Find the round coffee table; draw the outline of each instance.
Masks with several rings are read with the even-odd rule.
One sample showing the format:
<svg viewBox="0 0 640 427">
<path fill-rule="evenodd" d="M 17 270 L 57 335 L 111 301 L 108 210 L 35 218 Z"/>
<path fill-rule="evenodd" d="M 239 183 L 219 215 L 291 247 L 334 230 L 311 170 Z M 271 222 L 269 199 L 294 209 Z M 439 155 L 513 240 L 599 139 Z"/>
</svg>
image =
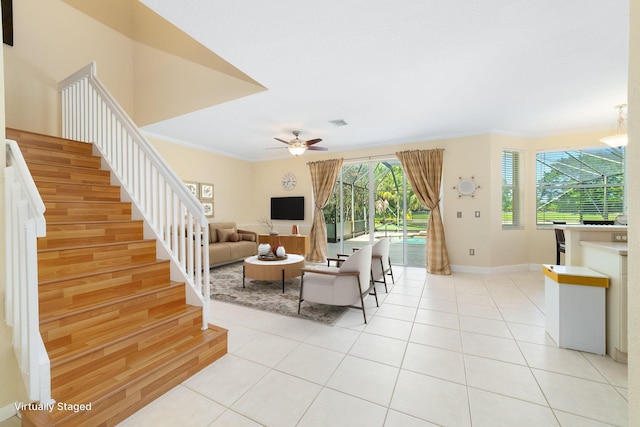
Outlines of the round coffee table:
<svg viewBox="0 0 640 427">
<path fill-rule="evenodd" d="M 286 259 L 282 260 L 269 261 L 261 260 L 255 255 L 244 260 L 243 267 L 243 289 L 245 286 L 245 277 L 256 280 L 273 281 L 282 280 L 282 293 L 286 291 L 284 285 L 285 279 L 301 276 L 301 268 L 305 268 L 305 260 L 303 256 L 295 254 L 289 254 Z"/>
</svg>

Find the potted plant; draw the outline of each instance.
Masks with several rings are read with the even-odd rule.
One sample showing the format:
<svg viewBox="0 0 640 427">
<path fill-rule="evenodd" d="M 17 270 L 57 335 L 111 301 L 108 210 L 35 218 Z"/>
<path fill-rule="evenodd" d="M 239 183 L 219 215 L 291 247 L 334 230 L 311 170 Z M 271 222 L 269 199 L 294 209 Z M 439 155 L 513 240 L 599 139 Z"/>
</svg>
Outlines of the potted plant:
<svg viewBox="0 0 640 427">
<path fill-rule="evenodd" d="M 269 227 L 270 231 L 269 232 L 270 235 L 275 235 L 279 234 L 273 229 L 274 225 L 272 221 L 270 221 L 265 217 L 263 217 L 261 221 L 261 225 L 266 226 L 264 227 Z"/>
</svg>

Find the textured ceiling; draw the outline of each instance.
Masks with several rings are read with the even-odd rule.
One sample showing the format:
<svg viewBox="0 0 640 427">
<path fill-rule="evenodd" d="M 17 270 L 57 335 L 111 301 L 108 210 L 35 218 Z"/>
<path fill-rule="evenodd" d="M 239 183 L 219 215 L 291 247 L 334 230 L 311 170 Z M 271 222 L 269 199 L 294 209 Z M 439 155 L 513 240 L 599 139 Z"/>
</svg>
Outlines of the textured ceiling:
<svg viewBox="0 0 640 427">
<path fill-rule="evenodd" d="M 321 144 L 333 152 L 495 131 L 530 137 L 587 131 L 615 129 L 616 105 L 627 101 L 628 0 L 474 0 L 328 0 L 320 1 L 302 0 L 193 0 L 185 3 L 168 0 L 141 0 L 142 2 L 268 90 L 144 127 L 150 133 L 252 161 L 288 156 L 286 150 L 266 150 L 279 144 L 272 138 L 290 139 L 292 130 L 302 130 L 301 139 L 324 138 Z M 344 119 L 349 125 L 335 128 L 329 120 Z"/>
</svg>

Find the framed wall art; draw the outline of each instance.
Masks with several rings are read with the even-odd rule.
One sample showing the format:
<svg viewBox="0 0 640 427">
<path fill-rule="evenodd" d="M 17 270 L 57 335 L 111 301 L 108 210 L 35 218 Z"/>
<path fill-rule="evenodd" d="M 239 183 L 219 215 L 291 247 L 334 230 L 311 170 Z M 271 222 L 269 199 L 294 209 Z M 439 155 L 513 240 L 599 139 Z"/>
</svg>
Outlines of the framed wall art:
<svg viewBox="0 0 640 427">
<path fill-rule="evenodd" d="M 196 197 L 198 197 L 199 189 L 199 184 L 196 182 L 185 181 L 185 184 L 191 193 Z"/>
<path fill-rule="evenodd" d="M 212 201 L 208 201 L 206 202 L 202 202 L 204 209 L 205 216 L 209 217 L 213 217 L 214 215 L 214 210 L 213 203 Z"/>
<path fill-rule="evenodd" d="M 200 199 L 205 200 L 213 200 L 213 196 L 214 188 L 213 184 L 201 183 L 200 184 Z"/>
</svg>

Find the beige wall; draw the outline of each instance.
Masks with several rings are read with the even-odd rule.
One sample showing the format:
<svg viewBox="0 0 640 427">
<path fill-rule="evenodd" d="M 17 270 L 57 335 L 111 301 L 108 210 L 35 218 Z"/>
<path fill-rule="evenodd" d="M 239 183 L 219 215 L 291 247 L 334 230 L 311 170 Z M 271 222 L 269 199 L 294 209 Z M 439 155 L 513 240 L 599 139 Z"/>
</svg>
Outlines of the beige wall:
<svg viewBox="0 0 640 427">
<path fill-rule="evenodd" d="M 275 229 L 281 233 L 289 233 L 293 223 L 297 223 L 302 233 L 310 232 L 313 204 L 311 185 L 307 162 L 342 157 L 347 161 L 389 154 L 392 159 L 396 151 L 411 149 L 445 148 L 443 178 L 443 218 L 451 263 L 460 270 L 488 271 L 493 268 L 555 262 L 555 237 L 551 229 L 537 229 L 535 222 L 535 155 L 538 150 L 597 147 L 602 146 L 598 140 L 608 132 L 599 132 L 543 138 L 528 139 L 496 134 L 471 136 L 452 139 L 334 153 L 330 152 L 255 163 L 251 163 L 196 149 L 152 139 L 157 148 L 183 180 L 215 183 L 215 221 L 234 220 L 244 227 L 265 233 L 267 228 L 260 226 L 260 219 L 269 217 L 270 198 L 278 196 L 305 196 L 305 221 L 275 221 Z M 503 149 L 516 149 L 524 151 L 524 170 L 523 229 L 503 231 L 501 221 L 501 153 Z M 460 179 L 472 177 L 480 187 L 474 197 L 459 197 L 455 187 Z M 298 185 L 291 191 L 283 190 L 280 183 L 285 172 L 295 173 Z M 475 249 L 475 256 L 469 256 L 469 249 Z M 475 210 L 480 212 L 480 218 L 474 217 Z M 462 212 L 462 218 L 457 218 L 457 212 Z"/>
<path fill-rule="evenodd" d="M 22 0 L 14 3 L 14 47 L 4 46 L 5 63 L 6 111 L 6 125 L 11 127 L 54 135 L 60 135 L 59 96 L 57 90 L 58 82 L 92 61 L 97 60 L 99 77 L 127 112 L 133 113 L 133 43 L 128 39 L 60 1 Z"/>
<path fill-rule="evenodd" d="M 630 0 L 630 26 L 628 112 L 629 134 L 628 157 L 628 165 L 634 165 L 628 168 L 628 178 L 627 182 L 632 183 L 628 190 L 628 208 L 629 217 L 635 220 L 629 224 L 629 251 L 628 262 L 629 270 L 628 283 L 629 296 L 628 300 L 629 326 L 629 367 L 629 405 L 630 411 L 629 426 L 640 426 L 640 288 L 638 284 L 640 280 L 640 229 L 638 220 L 640 216 L 640 188 L 638 184 L 640 177 L 638 166 L 640 162 L 640 28 L 637 24 L 640 20 L 640 0 Z"/>
<path fill-rule="evenodd" d="M 214 184 L 214 221 L 235 221 L 240 227 L 253 223 L 256 219 L 253 214 L 254 206 L 254 173 L 252 163 L 197 149 L 171 143 L 154 138 L 148 138 L 156 149 L 167 162 L 183 180 Z"/>
<path fill-rule="evenodd" d="M 490 267 L 528 263 L 552 262 L 555 254 L 553 236 L 551 230 L 537 230 L 532 212 L 535 205 L 535 150 L 594 146 L 601 135 L 596 133 L 535 139 L 525 139 L 496 135 L 486 135 L 341 153 L 333 153 L 267 162 L 251 163 L 160 141 L 153 141 L 156 147 L 183 179 L 215 183 L 215 220 L 230 220 L 262 230 L 257 221 L 270 213 L 268 201 L 271 196 L 290 194 L 308 197 L 306 220 L 301 223 L 303 234 L 310 228 L 311 208 L 310 181 L 306 162 L 339 156 L 348 158 L 384 154 L 404 149 L 445 147 L 444 194 L 444 217 L 453 264 Z M 128 112 L 133 113 L 135 80 L 134 61 L 136 46 L 127 38 L 105 27 L 60 1 L 22 0 L 14 3 L 15 47 L 3 46 L 5 100 L 6 108 L 0 107 L 0 115 L 7 126 L 51 134 L 60 134 L 57 82 L 91 61 L 98 60 L 100 78 Z M 521 148 L 525 150 L 525 230 L 502 231 L 500 224 L 500 201 L 499 153 L 502 148 Z M 630 129 L 629 164 L 638 165 L 640 159 L 640 28 L 630 24 L 629 121 Z M 629 304 L 630 322 L 630 425 L 640 425 L 640 376 L 638 358 L 640 350 L 640 293 L 636 287 L 630 286 Z M 0 408 L 24 397 L 24 389 L 18 374 L 6 327 L 0 321 Z M 640 254 L 637 222 L 630 225 L 630 260 L 629 283 L 636 283 L 640 274 Z M 452 187 L 459 177 L 471 174 L 480 186 L 476 198 L 458 198 Z M 640 188 L 632 185 L 629 190 L 629 212 L 631 219 L 640 216 Z M 280 188 L 280 179 L 287 170 L 298 176 L 298 187 L 289 193 Z M 640 0 L 631 0 L 631 23 L 640 21 Z M 629 182 L 637 182 L 633 166 L 629 171 Z M 4 260 L 4 238 L 0 247 L 0 268 Z M 290 224 L 283 222 L 278 231 L 288 232 Z M 0 278 L 0 293 L 4 293 L 5 279 L 3 274 Z M 475 248 L 477 255 L 473 258 L 468 256 L 468 248 Z M 474 210 L 482 211 L 479 220 L 472 217 Z M 461 221 L 454 217 L 457 211 L 464 212 Z M 4 213 L 0 205 L 0 219 Z"/>
<path fill-rule="evenodd" d="M 6 152 L 3 139 L 2 148 L 0 152 L 0 193 L 3 201 L 0 205 L 0 386 L 0 421 L 4 420 L 1 414 L 10 415 L 14 409 L 14 401 L 26 401 L 27 395 L 20 373 L 12 344 L 11 329 L 5 324 L 5 304 L 6 284 L 5 231 L 4 178 L 6 159 Z M 5 129 L 5 90 L 4 75 L 0 73 L 0 129 Z M 4 69 L 4 51 L 0 51 L 0 69 Z"/>
<path fill-rule="evenodd" d="M 177 38 L 182 42 L 184 57 L 173 54 L 179 48 L 172 45 L 165 51 L 133 39 L 96 20 L 61 0 L 22 0 L 14 4 L 15 47 L 5 47 L 6 115 L 6 126 L 60 136 L 60 102 L 57 88 L 58 82 L 94 60 L 97 64 L 98 76 L 125 111 L 141 126 L 265 90 L 262 86 L 240 73 L 228 64 L 134 0 L 135 10 L 144 9 L 148 15 L 136 14 L 141 19 L 134 32 L 144 41 L 148 39 L 139 33 L 152 32 L 158 33 L 161 23 L 171 29 L 175 45 Z M 127 10 L 122 0 L 119 3 L 124 14 Z M 189 60 L 201 58 L 199 63 Z"/>
</svg>

